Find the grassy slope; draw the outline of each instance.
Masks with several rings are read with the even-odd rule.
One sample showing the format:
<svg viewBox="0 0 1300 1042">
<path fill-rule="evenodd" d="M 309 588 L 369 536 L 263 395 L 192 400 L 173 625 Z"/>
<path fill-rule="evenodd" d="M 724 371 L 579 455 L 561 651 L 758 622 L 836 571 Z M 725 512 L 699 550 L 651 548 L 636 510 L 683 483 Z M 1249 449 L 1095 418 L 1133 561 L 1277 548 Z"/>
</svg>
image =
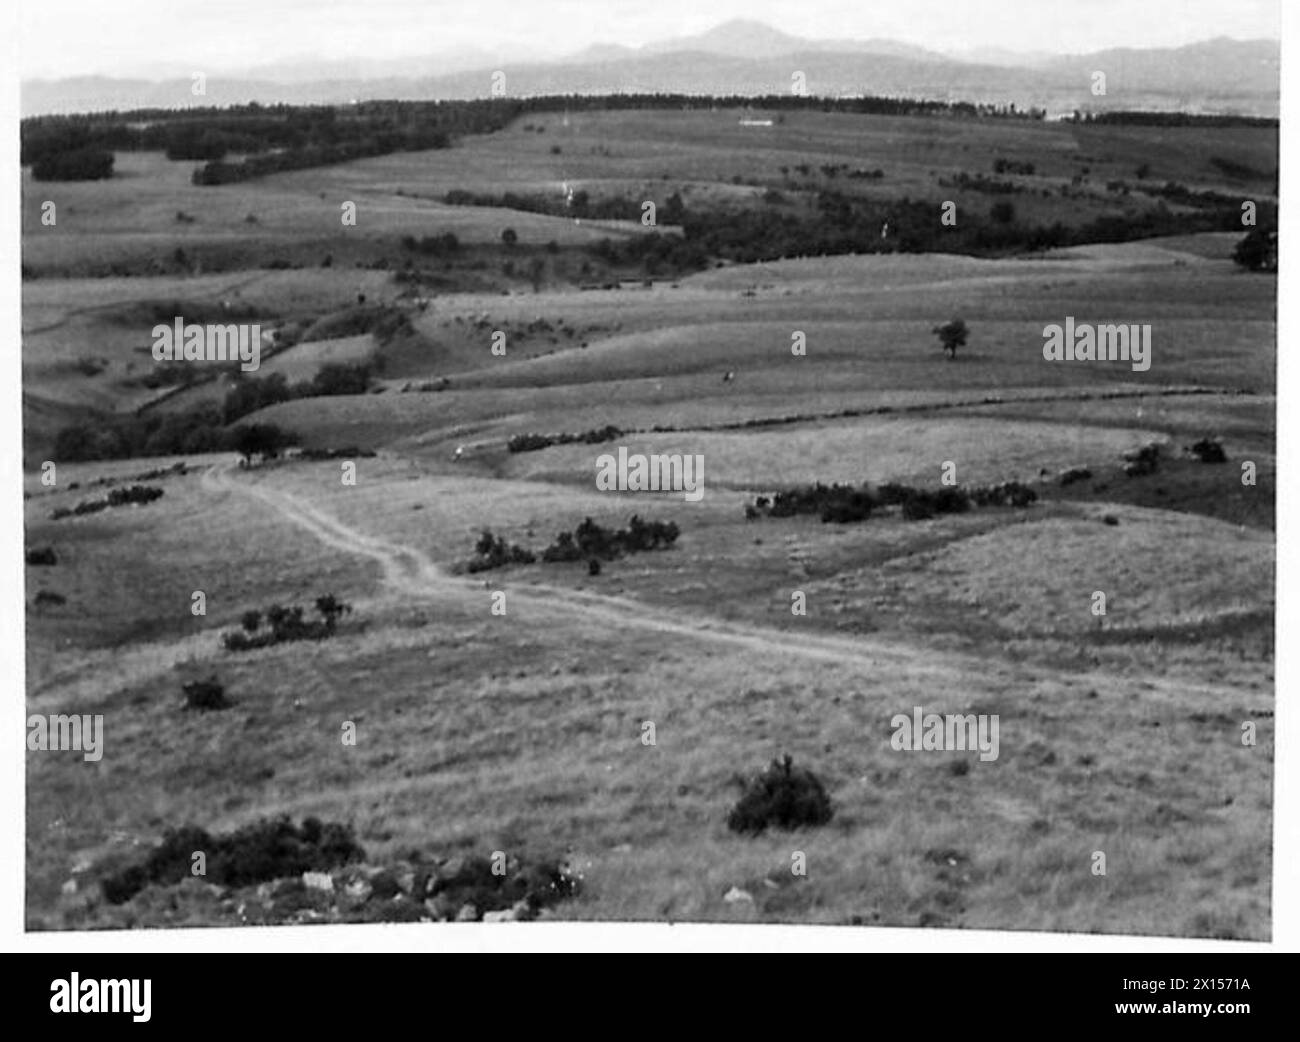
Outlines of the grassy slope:
<svg viewBox="0 0 1300 1042">
<path fill-rule="evenodd" d="M 29 613 L 28 677 L 31 711 L 104 713 L 107 753 L 98 765 L 69 754 L 28 755 L 28 922 L 34 927 L 239 921 L 188 896 L 108 908 L 87 887 L 59 893 L 73 866 L 136 851 L 182 820 L 221 830 L 275 812 L 350 820 L 375 858 L 406 849 L 541 852 L 569 847 L 586 872 L 585 893 L 558 913 L 583 918 L 755 919 L 1267 937 L 1272 785 L 1273 279 L 1239 276 L 1225 258 L 1232 237 L 1209 236 L 995 263 L 948 257 L 830 258 L 721 269 L 650 290 L 442 296 L 416 324 L 443 352 L 399 355 L 388 394 L 289 403 L 261 414 L 323 443 L 381 446 L 346 486 L 338 463 L 296 463 L 245 473 L 208 458 L 152 505 L 51 522 L 50 510 L 99 494 L 87 480 L 148 470 L 149 461 L 62 467 L 57 491 L 29 480 L 28 541 L 60 552 L 56 568 L 28 568 L 28 594 L 56 589 L 69 603 Z M 765 150 L 706 115 L 627 117 L 583 117 L 556 158 L 559 119 L 543 135 L 514 130 L 448 153 L 382 159 L 277 178 L 255 188 L 268 233 L 311 236 L 309 189 L 384 193 L 537 187 L 559 177 L 650 181 L 662 172 L 723 196 L 732 161 L 777 178 L 781 163 L 851 161 L 926 181 L 934 135 L 903 122 L 811 117 Z M 384 273 L 330 270 L 161 279 L 28 282 L 25 389 L 40 402 L 88 402 L 86 382 L 55 367 L 89 352 L 86 338 L 109 326 L 75 309 L 238 292 L 272 310 L 341 306 L 363 285 L 374 300 L 391 291 Z M 965 482 L 1089 464 L 1096 476 L 1026 511 L 986 511 L 910 525 L 890 516 L 847 527 L 806 518 L 745 523 L 745 491 L 817 479 L 903 478 L 931 483 L 951 458 Z M 1070 177 L 1084 152 L 1100 181 L 1148 154 L 1156 177 L 1214 184 L 1204 158 L 1229 147 L 1186 134 L 984 125 L 951 127 L 965 166 L 986 171 L 994 155 L 1033 159 L 1050 176 Z M 580 565 L 515 569 L 464 580 L 448 574 L 484 525 L 537 549 L 587 515 L 620 524 L 634 511 L 683 525 L 675 550 L 612 563 L 595 579 Z M 604 424 L 688 428 L 621 442 L 706 454 L 706 499 L 600 494 L 589 483 L 599 445 L 509 456 L 504 440 L 524 430 L 580 430 Z M 735 778 L 786 750 L 824 777 L 838 811 L 827 829 L 741 840 L 724 829 Z M 229 656 L 215 638 L 246 608 L 333 590 L 358 607 L 335 640 Z M 1041 326 L 1066 316 L 1154 324 L 1152 372 L 1043 363 Z M 1000 760 L 892 752 L 889 719 L 913 708 L 1001 714 Z M 172 197 L 145 204 L 129 183 L 83 201 L 103 208 L 108 250 L 192 204 L 180 180 Z M 1117 453 L 1155 437 L 1176 448 L 1212 431 L 1225 436 L 1227 468 L 1171 461 L 1152 479 L 1123 479 Z M 216 671 L 237 703 L 225 713 L 195 717 L 177 706 L 181 682 Z M 493 328 L 564 321 L 590 346 L 525 333 L 506 359 L 492 359 L 478 315 Z M 819 420 L 722 433 L 697 428 L 755 419 L 920 404 L 931 411 Z M 973 341 L 955 364 L 943 361 L 928 328 L 954 312 L 967 317 Z M 1259 393 L 1069 401 L 1061 395 L 1164 390 L 1192 384 Z M 404 381 L 449 375 L 445 393 L 396 393 Z M 394 227 L 429 205 L 392 196 Z M 489 242 L 501 215 L 461 211 Z M 1258 461 L 1260 485 L 1240 486 L 1241 459 Z M 808 333 L 808 357 L 789 355 L 791 329 Z M 722 902 L 732 884 L 756 895 L 753 906 Z M 1095 589 L 1109 592 L 1105 621 L 1088 612 Z M 789 875 L 792 851 L 808 854 L 807 880 Z M 339 744 L 342 721 L 358 723 L 357 748 Z M 207 618 L 189 614 L 194 589 L 208 593 Z M 488 613 L 494 589 L 507 591 L 507 617 Z M 1242 721 L 1259 725 L 1256 748 L 1238 741 Z M 808 616 L 789 614 L 795 589 L 808 595 Z M 129 359 L 129 336 L 96 349 Z M 657 746 L 639 743 L 642 721 L 656 721 Z M 1089 873 L 1095 850 L 1107 852 L 1108 876 Z M 166 224 L 164 241 L 202 229 Z"/>
</svg>

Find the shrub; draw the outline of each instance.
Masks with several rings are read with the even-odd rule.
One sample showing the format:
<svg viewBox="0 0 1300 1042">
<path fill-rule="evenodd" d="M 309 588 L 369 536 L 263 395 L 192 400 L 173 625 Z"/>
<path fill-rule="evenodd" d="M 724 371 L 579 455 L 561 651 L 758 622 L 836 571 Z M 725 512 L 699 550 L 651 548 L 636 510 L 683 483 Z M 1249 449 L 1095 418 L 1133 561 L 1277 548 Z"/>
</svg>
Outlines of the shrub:
<svg viewBox="0 0 1300 1042">
<path fill-rule="evenodd" d="M 305 619 L 302 605 L 270 605 L 264 613 L 254 610 L 246 611 L 241 617 L 242 630 L 229 631 L 222 636 L 223 647 L 231 651 L 244 651 L 290 641 L 326 639 L 334 635 L 338 619 L 353 610 L 350 605 L 340 601 L 331 593 L 316 599 L 315 607 L 321 619 Z M 263 616 L 267 625 L 267 629 L 260 629 Z"/>
<path fill-rule="evenodd" d="M 1204 438 L 1190 446 L 1190 451 L 1203 463 L 1222 463 L 1227 461 L 1227 456 L 1220 442 L 1208 438 Z"/>
<path fill-rule="evenodd" d="M 935 510 L 932 500 L 926 495 L 918 493 L 910 496 L 902 502 L 902 515 L 904 519 L 913 521 L 929 519 L 934 516 Z"/>
<path fill-rule="evenodd" d="M 52 547 L 42 547 L 28 550 L 25 557 L 27 565 L 38 566 L 52 566 L 57 564 L 57 557 Z"/>
<path fill-rule="evenodd" d="M 231 704 L 225 697 L 223 685 L 218 682 L 213 675 L 207 680 L 193 681 L 183 685 L 186 708 L 204 711 L 225 709 Z"/>
<path fill-rule="evenodd" d="M 969 490 L 970 499 L 976 506 L 1006 506 L 1018 508 L 1026 507 L 1036 501 L 1038 497 L 1036 491 L 1028 486 L 1016 481 L 1010 481 L 991 486 L 976 486 Z"/>
<path fill-rule="evenodd" d="M 1151 443 L 1136 450 L 1129 451 L 1124 454 L 1125 463 L 1123 469 L 1125 474 L 1130 477 L 1144 476 L 1154 473 L 1158 467 L 1159 451 L 1160 447 L 1158 443 Z"/>
<path fill-rule="evenodd" d="M 1015 218 L 1015 209 L 1013 203 L 1003 200 L 994 203 L 990 210 L 990 219 L 999 224 L 1009 224 L 1013 222 Z"/>
<path fill-rule="evenodd" d="M 831 802 L 820 780 L 808 768 L 794 768 L 791 757 L 787 754 L 781 761 L 775 761 L 763 772 L 746 784 L 741 797 L 728 816 L 727 825 L 734 832 L 757 834 L 769 827 L 788 829 L 823 825 L 830 821 L 833 813 Z"/>
<path fill-rule="evenodd" d="M 130 504 L 147 504 L 163 496 L 165 491 L 161 488 L 138 485 L 133 485 L 127 488 L 110 490 L 107 500 L 108 506 L 113 507 Z"/>
<path fill-rule="evenodd" d="M 112 904 L 123 904 L 150 883 L 175 883 L 189 876 L 194 851 L 202 851 L 206 856 L 207 881 L 224 886 L 242 886 L 300 875 L 307 871 L 322 871 L 365 858 L 365 851 L 356 843 L 351 828 L 340 823 L 323 823 L 315 818 L 306 818 L 298 828 L 287 818 L 261 820 L 224 835 L 211 835 L 193 824 L 165 831 L 159 846 L 140 864 L 132 865 L 101 880 L 105 899 Z"/>
<path fill-rule="evenodd" d="M 326 626 L 331 632 L 335 629 L 337 621 L 342 615 L 351 613 L 352 609 L 351 605 L 340 601 L 332 594 L 328 594 L 316 599 L 315 606 L 323 618 Z"/>
<path fill-rule="evenodd" d="M 536 562 L 536 555 L 527 549 L 514 544 L 509 544 L 502 538 L 485 529 L 482 533 L 475 548 L 475 557 L 468 562 L 465 569 L 472 573 L 503 567 L 512 564 L 530 564 Z"/>
<path fill-rule="evenodd" d="M 541 450 L 550 446 L 575 443 L 596 444 L 616 439 L 624 433 L 612 424 L 604 427 L 576 433 L 564 433 L 545 435 L 531 432 L 513 436 L 508 440 L 507 449 L 513 453 Z"/>
<path fill-rule="evenodd" d="M 1277 269 L 1277 239 L 1275 231 L 1271 232 L 1262 227 L 1255 227 L 1234 248 L 1233 259 L 1236 264 L 1251 271 L 1268 271 Z"/>
</svg>

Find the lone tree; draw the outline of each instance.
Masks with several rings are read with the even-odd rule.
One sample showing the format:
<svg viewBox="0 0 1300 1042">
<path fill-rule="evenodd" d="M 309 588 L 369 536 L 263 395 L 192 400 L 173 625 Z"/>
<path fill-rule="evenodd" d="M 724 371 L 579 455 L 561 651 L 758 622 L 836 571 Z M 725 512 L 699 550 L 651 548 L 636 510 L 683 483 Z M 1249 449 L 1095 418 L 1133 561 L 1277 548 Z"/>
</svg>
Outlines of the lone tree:
<svg viewBox="0 0 1300 1042">
<path fill-rule="evenodd" d="M 1276 233 L 1263 228 L 1255 228 L 1239 241 L 1234 250 L 1233 259 L 1237 264 L 1251 271 L 1268 271 L 1277 269 L 1277 248 Z"/>
<path fill-rule="evenodd" d="M 501 238 L 504 244 L 508 247 L 512 247 L 517 244 L 518 238 L 517 234 L 513 228 L 508 227 L 501 233 Z"/>
<path fill-rule="evenodd" d="M 932 332 L 938 336 L 946 353 L 950 359 L 954 359 L 958 347 L 965 346 L 969 331 L 963 319 L 953 319 L 945 324 L 933 328 Z"/>
<path fill-rule="evenodd" d="M 233 431 L 234 447 L 239 454 L 244 457 L 245 465 L 250 465 L 255 455 L 269 460 L 276 458 L 282 450 L 295 442 L 296 438 L 293 434 L 271 424 L 238 425 Z"/>
</svg>

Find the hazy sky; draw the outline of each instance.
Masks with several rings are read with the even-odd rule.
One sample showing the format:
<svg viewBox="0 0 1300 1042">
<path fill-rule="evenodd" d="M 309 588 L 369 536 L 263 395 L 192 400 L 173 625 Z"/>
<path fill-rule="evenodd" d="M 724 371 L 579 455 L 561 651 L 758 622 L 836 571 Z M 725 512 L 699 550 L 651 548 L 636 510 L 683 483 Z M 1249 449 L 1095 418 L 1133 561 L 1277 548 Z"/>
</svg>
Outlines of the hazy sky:
<svg viewBox="0 0 1300 1042">
<path fill-rule="evenodd" d="M 27 0 L 19 0 L 21 74 L 25 77 L 110 74 L 155 78 L 193 70 L 234 69 L 307 56 L 325 58 L 410 56 L 472 46 L 519 56 L 545 57 L 575 51 L 597 41 L 637 45 L 653 40 L 699 32 L 731 18 L 753 18 L 795 35 L 817 38 L 892 38 L 943 50 L 990 46 L 1075 53 L 1115 46 L 1172 46 L 1220 35 L 1245 38 L 1280 36 L 1278 0 L 807 0 L 483 0 Z"/>
</svg>

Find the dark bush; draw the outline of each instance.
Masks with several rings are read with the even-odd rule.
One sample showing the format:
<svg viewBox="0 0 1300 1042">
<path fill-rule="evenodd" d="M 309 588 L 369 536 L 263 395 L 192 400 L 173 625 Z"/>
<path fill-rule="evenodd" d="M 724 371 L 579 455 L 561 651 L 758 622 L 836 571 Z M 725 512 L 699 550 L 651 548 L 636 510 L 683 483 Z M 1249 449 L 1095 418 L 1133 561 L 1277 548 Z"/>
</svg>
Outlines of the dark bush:
<svg viewBox="0 0 1300 1042">
<path fill-rule="evenodd" d="M 270 605 L 264 613 L 254 610 L 246 611 L 241 617 L 242 629 L 223 633 L 222 644 L 229 651 L 244 651 L 292 641 L 326 639 L 334 635 L 338 620 L 342 615 L 351 613 L 351 606 L 329 594 L 316 599 L 315 606 L 321 619 L 305 619 L 305 609 L 300 605 Z M 267 626 L 264 630 L 260 627 L 263 615 Z"/>
<path fill-rule="evenodd" d="M 26 552 L 26 564 L 34 566 L 52 566 L 57 564 L 57 557 L 52 547 L 32 548 Z"/>
<path fill-rule="evenodd" d="M 297 441 L 297 436 L 273 424 L 256 423 L 234 427 L 231 434 L 234 447 L 249 463 L 255 457 L 266 459 L 274 459 L 287 447 Z"/>
<path fill-rule="evenodd" d="M 350 826 L 307 818 L 299 829 L 288 818 L 264 819 L 225 835 L 211 835 L 192 824 L 166 831 L 159 846 L 153 850 L 142 864 L 132 865 L 102 880 L 104 898 L 111 904 L 124 903 L 150 883 L 176 883 L 190 874 L 193 852 L 202 851 L 206 858 L 206 880 L 225 886 L 244 886 L 276 879 L 296 877 L 307 871 L 323 871 L 365 858 L 364 850 L 356 843 Z"/>
<path fill-rule="evenodd" d="M 727 817 L 727 825 L 733 831 L 757 835 L 769 827 L 787 829 L 823 825 L 830 821 L 833 813 L 831 802 L 822 784 L 810 770 L 793 767 L 791 756 L 786 755 L 782 761 L 775 761 L 762 773 L 747 783 L 740 799 Z"/>
<path fill-rule="evenodd" d="M 213 676 L 206 680 L 192 681 L 183 685 L 186 708 L 204 711 L 226 709 L 231 703 L 226 699 L 223 686 Z"/>
<path fill-rule="evenodd" d="M 512 564 L 530 564 L 536 562 L 536 555 L 527 549 L 514 544 L 509 544 L 502 538 L 494 535 L 488 530 L 484 530 L 481 535 L 475 548 L 475 557 L 467 563 L 466 570 L 472 573 L 503 567 Z"/>
<path fill-rule="evenodd" d="M 62 152 L 53 152 L 43 155 L 32 164 L 32 176 L 35 181 L 68 181 L 106 179 L 113 176 L 114 156 L 112 152 L 86 148 Z"/>
<path fill-rule="evenodd" d="M 555 445 L 576 443 L 589 444 L 596 444 L 616 439 L 624 433 L 620 429 L 612 425 L 576 433 L 563 433 L 546 435 L 529 432 L 511 437 L 507 444 L 508 451 L 514 453 L 540 450 Z"/>
<path fill-rule="evenodd" d="M 1236 264 L 1251 271 L 1273 271 L 1277 269 L 1278 262 L 1277 231 L 1270 231 L 1262 227 L 1255 227 L 1234 248 L 1233 259 Z"/>
<path fill-rule="evenodd" d="M 1204 438 L 1192 445 L 1189 450 L 1203 463 L 1220 463 L 1227 462 L 1227 456 L 1220 442 L 1209 438 Z"/>
<path fill-rule="evenodd" d="M 1124 453 L 1125 463 L 1123 469 L 1125 474 L 1130 477 L 1144 476 L 1154 473 L 1158 467 L 1160 447 L 1158 443 L 1150 443 L 1138 449 Z"/>
</svg>

